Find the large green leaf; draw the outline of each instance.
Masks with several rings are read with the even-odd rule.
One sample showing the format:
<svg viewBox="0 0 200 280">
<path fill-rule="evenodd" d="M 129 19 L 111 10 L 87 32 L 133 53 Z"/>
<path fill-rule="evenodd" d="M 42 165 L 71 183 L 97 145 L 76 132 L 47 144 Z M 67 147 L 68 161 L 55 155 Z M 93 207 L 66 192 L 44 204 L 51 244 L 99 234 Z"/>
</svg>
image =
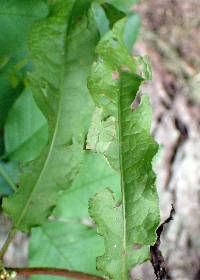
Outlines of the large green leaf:
<svg viewBox="0 0 200 280">
<path fill-rule="evenodd" d="M 62 0 L 52 4 L 50 16 L 46 19 L 37 22 L 31 32 L 29 42 L 30 54 L 35 70 L 30 76 L 30 87 L 33 93 L 37 103 L 48 122 L 49 139 L 47 145 L 40 156 L 28 166 L 27 172 L 22 175 L 20 182 L 20 187 L 16 194 L 9 198 L 5 199 L 3 205 L 4 209 L 12 219 L 15 228 L 22 230 L 26 230 L 35 225 L 39 225 L 43 223 L 56 203 L 59 190 L 65 189 L 71 184 L 78 170 L 82 157 L 82 151 L 85 134 L 89 124 L 90 118 L 93 108 L 93 104 L 88 94 L 86 83 L 88 72 L 94 56 L 94 49 L 99 36 L 95 26 L 84 15 L 70 25 L 73 6 L 75 2 L 74 0 L 68 1 Z"/>
<path fill-rule="evenodd" d="M 10 110 L 6 121 L 4 134 L 5 138 L 5 144 L 6 156 L 13 160 L 19 160 L 23 161 L 32 160 L 38 156 L 43 148 L 47 142 L 47 124 L 45 119 L 35 103 L 35 102 L 29 89 L 27 87 L 23 92 L 16 101 Z"/>
<path fill-rule="evenodd" d="M 146 59 L 138 59 L 130 57 L 123 39 L 124 21 L 121 21 L 116 24 L 111 32 L 104 36 L 97 47 L 98 61 L 94 63 L 89 83 L 90 90 L 95 102 L 103 111 L 103 117 L 100 123 L 99 133 L 103 135 L 102 129 L 103 127 L 102 122 L 107 118 L 114 117 L 116 126 L 116 137 L 106 145 L 107 155 L 115 153 L 115 157 L 118 162 L 119 170 L 121 177 L 121 184 L 122 202 L 119 206 L 112 192 L 108 189 L 96 195 L 90 202 L 90 213 L 97 225 L 99 233 L 105 237 L 105 253 L 97 261 L 97 267 L 108 275 L 110 279 L 121 280 L 125 280 L 129 278 L 128 273 L 132 266 L 145 261 L 149 256 L 149 246 L 155 242 L 156 236 L 155 231 L 159 222 L 159 217 L 158 198 L 155 186 L 155 175 L 152 169 L 152 160 L 157 151 L 158 146 L 152 138 L 150 133 L 151 119 L 151 110 L 147 95 L 143 97 L 140 105 L 132 104 L 136 97 L 139 87 L 143 80 L 149 76 L 149 68 Z M 97 126 L 95 126 L 94 135 L 90 132 L 89 138 L 97 137 Z M 113 150 L 112 143 L 117 144 L 118 148 Z M 90 143 L 92 139 L 87 139 Z"/>
</svg>

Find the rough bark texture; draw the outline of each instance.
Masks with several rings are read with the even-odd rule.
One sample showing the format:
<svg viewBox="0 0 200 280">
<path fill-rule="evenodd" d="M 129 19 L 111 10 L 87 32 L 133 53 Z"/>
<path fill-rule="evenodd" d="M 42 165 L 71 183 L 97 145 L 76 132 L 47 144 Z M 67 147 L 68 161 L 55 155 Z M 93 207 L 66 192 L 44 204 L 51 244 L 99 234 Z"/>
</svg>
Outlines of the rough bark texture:
<svg viewBox="0 0 200 280">
<path fill-rule="evenodd" d="M 17 232 L 17 233 L 7 252 L 5 256 L 5 264 L 11 267 L 20 267 L 27 266 L 28 246 L 28 239 L 26 235 L 20 232 Z M 2 246 L 2 245 L 5 240 L 7 233 L 8 233 L 11 226 L 10 220 L 8 218 L 1 214 L 0 217 L 0 246 Z M 16 277 L 16 280 L 22 280 L 27 278 L 21 276 L 20 277 Z"/>
<path fill-rule="evenodd" d="M 158 142 L 163 145 L 159 159 L 156 164 L 156 169 L 158 176 L 157 184 L 160 197 L 161 214 L 162 222 L 167 217 L 172 203 L 176 210 L 174 220 L 165 228 L 162 236 L 161 247 L 163 255 L 168 263 L 171 279 L 178 280 L 195 280 L 200 279 L 200 197 L 200 110 L 199 102 L 200 98 L 200 81 L 198 73 L 200 66 L 200 39 L 200 17 L 200 4 L 199 0 L 184 1 L 180 0 L 144 0 L 137 8 L 143 19 L 144 26 L 138 43 L 135 52 L 141 54 L 147 53 L 150 57 L 153 68 L 153 81 L 143 88 L 150 93 L 154 115 L 154 119 L 152 131 Z M 155 279 L 150 265 L 146 264 L 133 271 L 133 279 L 138 279 L 139 274 L 144 280 Z"/>
</svg>

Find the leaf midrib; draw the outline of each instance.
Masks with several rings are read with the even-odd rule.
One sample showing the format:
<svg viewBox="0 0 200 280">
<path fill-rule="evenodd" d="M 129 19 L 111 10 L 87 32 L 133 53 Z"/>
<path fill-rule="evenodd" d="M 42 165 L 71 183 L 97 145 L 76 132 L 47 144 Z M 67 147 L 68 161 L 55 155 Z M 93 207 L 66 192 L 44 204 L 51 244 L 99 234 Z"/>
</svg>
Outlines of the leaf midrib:
<svg viewBox="0 0 200 280">
<path fill-rule="evenodd" d="M 62 92 L 59 103 L 59 108 L 56 121 L 56 124 L 52 139 L 49 149 L 48 154 L 42 169 L 37 180 L 35 185 L 32 190 L 30 195 L 20 216 L 19 217 L 18 221 L 15 226 L 18 227 L 22 220 L 30 204 L 34 193 L 37 189 L 39 185 L 40 181 L 44 174 L 48 165 L 49 161 L 51 157 L 52 151 L 53 150 L 56 139 L 58 127 L 59 126 L 59 122 L 61 113 L 61 107 L 62 102 L 61 102 L 63 94 L 63 92 Z"/>
<path fill-rule="evenodd" d="M 59 87 L 59 91 L 61 91 L 61 94 L 59 102 L 57 118 L 56 119 L 56 123 L 51 143 L 49 148 L 48 155 L 46 159 L 42 169 L 36 182 L 34 185 L 30 195 L 20 216 L 19 217 L 18 221 L 16 222 L 15 227 L 18 228 L 30 204 L 34 193 L 37 189 L 39 185 L 39 183 L 45 172 L 48 165 L 49 161 L 51 157 L 52 152 L 56 140 L 59 123 L 62 110 L 62 99 L 64 91 L 62 87 Z M 61 65 L 61 83 L 63 87 L 65 69 L 64 65 L 64 61 L 63 57 L 66 56 L 66 39 L 68 35 L 69 26 L 67 23 L 65 34 L 65 38 L 63 43 L 64 53 L 62 58 L 63 64 L 63 68 Z"/>
<path fill-rule="evenodd" d="M 118 124 L 119 142 L 119 164 L 121 181 L 121 185 L 122 201 L 122 213 L 123 231 L 123 249 L 124 251 L 122 255 L 122 275 L 121 273 L 122 280 L 126 280 L 126 219 L 125 200 L 125 191 L 124 174 L 123 169 L 124 171 L 124 162 L 122 152 L 122 143 L 123 145 L 122 136 L 121 117 L 121 87 L 120 85 L 120 90 L 118 90 Z"/>
</svg>

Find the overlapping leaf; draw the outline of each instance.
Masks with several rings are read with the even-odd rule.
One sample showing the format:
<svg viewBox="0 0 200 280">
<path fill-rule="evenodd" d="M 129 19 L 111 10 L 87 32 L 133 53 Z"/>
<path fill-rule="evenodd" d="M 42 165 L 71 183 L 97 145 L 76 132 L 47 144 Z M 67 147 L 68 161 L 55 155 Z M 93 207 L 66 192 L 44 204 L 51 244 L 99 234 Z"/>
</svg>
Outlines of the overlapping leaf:
<svg viewBox="0 0 200 280">
<path fill-rule="evenodd" d="M 136 108 L 132 109 L 132 103 L 136 97 L 140 85 L 144 79 L 149 76 L 149 69 L 145 59 L 135 59 L 130 57 L 124 42 L 124 21 L 122 20 L 115 25 L 112 31 L 103 37 L 97 48 L 98 57 L 98 61 L 94 64 L 89 82 L 90 91 L 98 107 L 102 108 L 104 114 L 102 119 L 114 117 L 116 120 L 116 138 L 108 144 L 106 150 L 108 155 L 116 153 L 115 157 L 119 164 L 119 170 L 121 177 L 121 184 L 122 202 L 119 207 L 111 191 L 107 190 L 96 195 L 90 202 L 90 213 L 97 224 L 99 233 L 105 237 L 105 251 L 104 255 L 98 258 L 97 265 L 99 269 L 107 273 L 110 279 L 120 280 L 124 280 L 128 279 L 128 272 L 133 265 L 145 261 L 149 255 L 149 245 L 153 244 L 156 238 L 155 231 L 159 221 L 158 199 L 155 187 L 155 175 L 152 169 L 152 160 L 157 150 L 157 145 L 150 135 L 151 115 L 150 105 L 146 96 L 143 97 L 140 105 Z M 94 134 L 90 131 L 88 142 L 94 144 L 94 137 L 100 132 L 102 136 L 102 122 L 98 122 L 101 124 L 98 131 L 98 126 L 93 125 Z M 113 151 L 112 145 L 113 141 L 117 144 L 118 148 Z"/>
<path fill-rule="evenodd" d="M 19 190 L 12 197 L 5 199 L 3 205 L 4 209 L 12 219 L 15 227 L 22 230 L 27 230 L 32 226 L 42 224 L 55 204 L 57 200 L 58 191 L 67 188 L 71 183 L 78 170 L 82 157 L 83 142 L 93 108 L 93 105 L 87 92 L 86 82 L 90 65 L 93 59 L 95 46 L 98 39 L 98 33 L 95 27 L 89 23 L 86 17 L 75 21 L 70 25 L 72 15 L 74 16 L 73 6 L 76 1 L 59 1 L 54 5 L 51 6 L 51 13 L 48 18 L 35 24 L 31 34 L 29 43 L 31 60 L 32 60 L 35 68 L 34 72 L 30 76 L 30 86 L 37 103 L 48 122 L 49 137 L 48 144 L 43 150 L 41 155 L 27 167 L 27 172 L 21 177 Z"/>
</svg>

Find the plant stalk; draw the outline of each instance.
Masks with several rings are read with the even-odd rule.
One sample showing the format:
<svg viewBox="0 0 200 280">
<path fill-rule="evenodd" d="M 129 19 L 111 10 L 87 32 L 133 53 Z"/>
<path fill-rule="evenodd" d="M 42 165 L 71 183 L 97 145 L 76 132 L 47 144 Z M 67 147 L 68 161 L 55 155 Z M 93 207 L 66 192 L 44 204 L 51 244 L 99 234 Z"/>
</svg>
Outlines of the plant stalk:
<svg viewBox="0 0 200 280">
<path fill-rule="evenodd" d="M 81 272 L 68 270 L 68 269 L 49 268 L 38 267 L 35 267 L 31 268 L 6 268 L 7 271 L 12 271 L 16 272 L 18 276 L 22 276 L 41 275 L 47 275 L 64 277 L 71 278 L 79 280 L 105 280 L 105 278 L 98 276 Z"/>
<path fill-rule="evenodd" d="M 4 256 L 7 251 L 7 250 L 15 235 L 16 231 L 15 229 L 12 229 L 9 233 L 6 240 L 3 245 L 0 251 L 0 260 L 2 260 Z"/>
</svg>

